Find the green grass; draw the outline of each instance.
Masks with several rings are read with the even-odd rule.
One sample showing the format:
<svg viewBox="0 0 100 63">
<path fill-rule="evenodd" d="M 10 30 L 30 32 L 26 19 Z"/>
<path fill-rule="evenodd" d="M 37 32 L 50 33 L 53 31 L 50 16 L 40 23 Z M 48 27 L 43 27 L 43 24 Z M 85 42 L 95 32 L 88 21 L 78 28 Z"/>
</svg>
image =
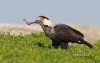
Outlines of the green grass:
<svg viewBox="0 0 100 63">
<path fill-rule="evenodd" d="M 9 34 L 9 33 L 7 34 L 0 34 L 0 63 L 99 63 L 100 61 L 100 42 L 99 40 L 95 42 L 97 43 L 93 45 L 94 47 L 95 48 L 91 49 L 84 45 L 80 46 L 82 45 L 71 45 L 70 48 L 71 49 L 63 50 L 61 48 L 55 49 L 51 46 L 51 40 L 49 38 L 45 37 L 44 33 L 37 34 L 31 33 L 33 34 L 22 36 L 21 34 L 18 36 L 14 36 Z"/>
</svg>

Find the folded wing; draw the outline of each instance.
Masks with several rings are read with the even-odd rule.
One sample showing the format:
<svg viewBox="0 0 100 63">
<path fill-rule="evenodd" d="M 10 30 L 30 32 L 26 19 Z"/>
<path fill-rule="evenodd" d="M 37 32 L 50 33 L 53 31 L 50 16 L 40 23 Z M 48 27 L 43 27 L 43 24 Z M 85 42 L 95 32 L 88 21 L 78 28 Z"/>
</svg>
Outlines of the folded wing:
<svg viewBox="0 0 100 63">
<path fill-rule="evenodd" d="M 63 24 L 58 24 L 60 25 L 56 25 L 54 28 L 54 29 L 57 34 L 57 38 L 58 36 L 61 40 L 68 41 L 75 41 L 79 38 L 81 38 L 85 36 L 79 31 L 74 29 L 67 25 Z"/>
</svg>

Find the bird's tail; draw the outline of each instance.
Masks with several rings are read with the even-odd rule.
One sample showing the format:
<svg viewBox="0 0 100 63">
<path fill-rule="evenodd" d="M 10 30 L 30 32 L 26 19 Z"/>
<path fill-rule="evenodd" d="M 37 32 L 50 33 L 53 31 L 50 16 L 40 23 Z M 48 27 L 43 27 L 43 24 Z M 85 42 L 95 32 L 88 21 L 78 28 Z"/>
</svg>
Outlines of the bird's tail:
<svg viewBox="0 0 100 63">
<path fill-rule="evenodd" d="M 81 40 L 81 42 L 91 48 L 93 48 L 93 46 L 91 44 L 84 40 Z"/>
<path fill-rule="evenodd" d="M 93 46 L 89 43 L 86 41 L 84 41 L 84 44 L 91 48 L 93 48 Z"/>
</svg>

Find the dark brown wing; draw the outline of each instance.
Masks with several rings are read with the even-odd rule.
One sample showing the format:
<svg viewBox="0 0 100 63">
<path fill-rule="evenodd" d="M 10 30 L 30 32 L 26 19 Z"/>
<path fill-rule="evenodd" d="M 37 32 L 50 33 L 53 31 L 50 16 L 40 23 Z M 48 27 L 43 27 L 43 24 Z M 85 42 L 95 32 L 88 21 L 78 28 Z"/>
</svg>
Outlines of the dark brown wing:
<svg viewBox="0 0 100 63">
<path fill-rule="evenodd" d="M 69 29 L 80 35 L 80 36 L 84 37 L 84 35 L 79 31 L 75 29 L 70 27 L 70 26 L 66 25 L 65 26 L 69 27 Z"/>
<path fill-rule="evenodd" d="M 61 25 L 56 25 L 54 28 L 55 32 L 56 32 L 58 37 L 62 40 L 67 41 L 74 41 L 78 39 L 76 38 L 84 37 L 84 35 L 80 32 L 74 29 L 69 26 L 64 24 L 59 24 Z"/>
</svg>

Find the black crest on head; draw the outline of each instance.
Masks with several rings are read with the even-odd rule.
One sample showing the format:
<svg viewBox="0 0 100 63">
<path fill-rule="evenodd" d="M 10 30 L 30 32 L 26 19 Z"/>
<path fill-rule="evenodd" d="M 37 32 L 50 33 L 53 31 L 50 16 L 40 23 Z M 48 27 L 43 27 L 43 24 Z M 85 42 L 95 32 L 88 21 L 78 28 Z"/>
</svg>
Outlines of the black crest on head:
<svg viewBox="0 0 100 63">
<path fill-rule="evenodd" d="M 48 20 L 49 20 L 49 18 L 45 16 L 37 16 L 40 17 L 44 18 Z"/>
</svg>

